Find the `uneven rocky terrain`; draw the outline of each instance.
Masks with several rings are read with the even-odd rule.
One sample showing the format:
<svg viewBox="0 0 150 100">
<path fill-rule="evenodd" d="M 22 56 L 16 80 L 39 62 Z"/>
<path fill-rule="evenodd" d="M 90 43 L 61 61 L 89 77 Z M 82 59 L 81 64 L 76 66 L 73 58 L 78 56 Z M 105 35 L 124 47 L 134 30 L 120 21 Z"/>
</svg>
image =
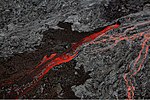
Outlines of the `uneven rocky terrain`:
<svg viewBox="0 0 150 100">
<path fill-rule="evenodd" d="M 68 0 L 0 0 L 0 77 L 0 98 L 15 98 L 20 94 L 10 94 L 11 88 L 12 86 L 14 88 L 22 84 L 25 80 L 28 81 L 29 79 L 25 79 L 17 84 L 8 83 L 22 78 L 31 70 L 38 65 L 45 55 L 49 56 L 54 53 L 61 54 L 71 47 L 71 44 L 79 41 L 95 32 L 100 31 L 106 26 L 107 26 L 118 21 L 122 24 L 118 28 L 107 32 L 105 36 L 97 38 L 90 44 L 82 46 L 78 55 L 71 61 L 57 66 L 50 70 L 35 87 L 25 94 L 22 95 L 18 98 L 95 98 L 99 99 L 114 98 L 150 98 L 149 73 L 149 66 L 150 61 L 149 56 L 150 10 L 150 4 L 149 0 Z"/>
<path fill-rule="evenodd" d="M 81 98 L 98 98 L 102 99 L 107 98 L 111 99 L 112 98 L 127 98 L 126 90 L 126 80 L 124 79 L 126 74 L 129 75 L 129 79 L 131 78 L 132 85 L 135 87 L 134 94 L 134 98 L 138 99 L 139 98 L 149 98 L 150 94 L 149 85 L 150 83 L 149 78 L 150 74 L 149 69 L 150 59 L 149 55 L 150 41 L 150 37 L 146 37 L 147 33 L 149 36 L 150 32 L 150 12 L 145 11 L 147 12 L 142 12 L 134 14 L 129 15 L 118 19 L 122 23 L 118 29 L 113 31 L 108 32 L 107 34 L 95 41 L 91 45 L 87 46 L 85 46 L 78 56 L 74 59 L 78 61 L 77 62 L 76 69 L 80 68 L 80 66 L 84 66 L 85 72 L 91 71 L 90 76 L 92 77 L 83 84 L 78 86 L 73 86 L 72 88 L 76 95 Z M 133 76 L 131 75 L 136 74 Z M 147 41 L 146 43 L 144 42 Z"/>
</svg>

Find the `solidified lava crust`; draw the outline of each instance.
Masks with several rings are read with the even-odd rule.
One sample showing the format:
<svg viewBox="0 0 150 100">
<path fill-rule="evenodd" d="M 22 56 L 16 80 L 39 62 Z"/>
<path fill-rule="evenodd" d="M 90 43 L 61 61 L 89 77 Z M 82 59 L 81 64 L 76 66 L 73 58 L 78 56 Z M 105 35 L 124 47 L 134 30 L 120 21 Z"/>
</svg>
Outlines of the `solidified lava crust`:
<svg viewBox="0 0 150 100">
<path fill-rule="evenodd" d="M 150 41 L 150 4 L 149 0 L 86 0 L 71 0 L 67 1 L 63 0 L 30 0 L 22 1 L 12 0 L 8 1 L 2 0 L 0 3 L 0 78 L 0 98 L 6 99 L 7 98 L 11 99 L 18 98 L 37 98 L 44 99 L 48 98 L 55 99 L 61 98 L 84 99 L 149 99 L 150 97 L 149 73 L 150 59 L 149 55 Z"/>
</svg>

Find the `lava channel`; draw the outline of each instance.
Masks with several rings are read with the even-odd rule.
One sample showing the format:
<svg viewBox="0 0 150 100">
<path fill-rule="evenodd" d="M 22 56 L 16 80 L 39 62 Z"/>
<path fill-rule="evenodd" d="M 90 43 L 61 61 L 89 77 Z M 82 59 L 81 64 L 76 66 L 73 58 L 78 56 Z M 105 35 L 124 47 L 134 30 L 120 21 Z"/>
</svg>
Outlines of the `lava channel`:
<svg viewBox="0 0 150 100">
<path fill-rule="evenodd" d="M 1 84 L 1 88 L 6 87 L 10 89 L 9 92 L 7 94 L 8 97 L 13 98 L 20 98 L 37 85 L 40 80 L 44 77 L 44 75 L 48 73 L 50 69 L 51 69 L 56 66 L 61 64 L 64 63 L 71 61 L 72 59 L 76 57 L 79 52 L 81 48 L 81 46 L 86 45 L 89 43 L 93 43 L 93 41 L 97 38 L 102 37 L 107 32 L 113 29 L 118 28 L 120 24 L 117 23 L 109 26 L 108 26 L 101 31 L 99 32 L 93 33 L 93 34 L 86 37 L 80 40 L 79 42 L 73 43 L 72 44 L 71 48 L 70 48 L 64 52 L 65 53 L 59 54 L 55 53 L 48 57 L 49 56 L 45 55 L 40 63 L 35 68 L 22 78 L 15 81 L 11 81 L 7 82 L 8 84 L 4 84 L 6 83 Z M 15 87 L 12 85 L 15 84 Z M 8 85 L 9 84 L 10 86 L 8 87 Z"/>
</svg>

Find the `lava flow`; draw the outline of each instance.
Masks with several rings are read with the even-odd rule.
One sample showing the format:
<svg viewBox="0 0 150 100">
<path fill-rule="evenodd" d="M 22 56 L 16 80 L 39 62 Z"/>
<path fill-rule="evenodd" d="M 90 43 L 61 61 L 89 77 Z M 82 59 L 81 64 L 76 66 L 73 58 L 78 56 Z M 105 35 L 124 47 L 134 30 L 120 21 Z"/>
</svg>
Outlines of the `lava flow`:
<svg viewBox="0 0 150 100">
<path fill-rule="evenodd" d="M 128 66 L 125 67 L 129 68 L 129 71 L 125 73 L 124 72 L 123 78 L 125 82 L 127 89 L 127 95 L 128 99 L 134 99 L 135 85 L 134 87 L 135 81 L 133 81 L 135 77 L 135 76 L 141 69 L 144 65 L 147 59 L 149 51 L 150 46 L 149 41 L 150 43 L 150 30 L 148 29 L 140 32 L 134 31 L 135 32 L 131 34 L 130 31 L 132 31 L 139 27 L 146 26 L 150 25 L 150 21 L 143 21 L 145 22 L 138 23 L 134 25 L 131 25 L 123 26 L 124 31 L 120 33 L 114 32 L 112 33 L 114 34 L 107 32 L 113 29 L 117 28 L 122 25 L 119 25 L 118 23 L 108 26 L 101 31 L 99 32 L 94 33 L 82 39 L 78 42 L 72 44 L 71 48 L 68 49 L 68 50 L 61 54 L 57 54 L 57 53 L 51 55 L 50 57 L 44 56 L 42 60 L 39 64 L 38 66 L 37 66 L 24 77 L 14 82 L 10 82 L 10 84 L 17 84 L 16 88 L 12 86 L 8 88 L 10 90 L 8 94 L 10 97 L 16 95 L 17 99 L 21 97 L 29 91 L 38 84 L 39 81 L 43 78 L 45 74 L 49 72 L 49 70 L 55 66 L 65 63 L 70 61 L 77 56 L 81 47 L 89 44 L 100 44 L 102 43 L 106 45 L 105 47 L 97 48 L 96 48 L 95 52 L 99 51 L 103 51 L 114 48 L 119 42 L 125 40 L 129 45 L 134 44 L 134 43 L 137 39 L 139 44 L 140 42 L 141 49 L 138 54 L 138 55 L 134 60 L 133 62 L 129 62 Z M 1 86 L 3 87 L 6 85 L 5 84 Z"/>
<path fill-rule="evenodd" d="M 128 42 L 129 44 L 133 44 L 136 39 L 140 39 L 139 40 L 141 46 L 141 50 L 140 50 L 138 55 L 133 64 L 132 65 L 132 61 L 128 66 L 129 70 L 130 71 L 126 73 L 125 72 L 123 77 L 126 84 L 127 90 L 127 95 L 128 99 L 134 99 L 134 93 L 135 89 L 134 82 L 136 82 L 132 80 L 134 80 L 134 76 L 139 72 L 144 65 L 144 63 L 145 63 L 148 56 L 148 54 L 150 46 L 149 41 L 150 43 L 150 31 L 148 28 L 145 32 L 145 29 L 144 31 L 132 34 L 129 34 L 129 31 L 133 31 L 135 29 L 139 27 L 145 26 L 149 26 L 150 22 L 150 21 L 146 21 L 139 23 L 135 25 L 122 27 L 126 30 L 122 33 L 116 33 L 118 32 L 111 34 L 106 34 L 104 35 L 104 39 L 98 40 L 94 40 L 92 44 L 107 43 L 108 45 L 108 43 L 112 44 L 105 47 L 98 49 L 100 50 L 96 49 L 96 51 L 102 51 L 106 50 L 111 49 L 117 45 L 120 41 L 124 40 Z M 113 44 L 112 42 L 113 40 Z"/>
<path fill-rule="evenodd" d="M 70 48 L 65 52 L 61 54 L 57 54 L 57 53 L 51 55 L 50 57 L 44 56 L 42 60 L 39 64 L 39 65 L 35 67 L 35 68 L 22 78 L 12 82 L 8 82 L 10 83 L 9 92 L 7 93 L 8 97 L 13 98 L 19 98 L 21 97 L 29 91 L 38 84 L 39 81 L 43 78 L 45 74 L 49 72 L 50 69 L 57 65 L 59 65 L 63 63 L 69 62 L 70 61 L 77 56 L 78 53 L 81 47 L 81 46 L 85 45 L 90 42 L 92 43 L 92 41 L 99 37 L 103 36 L 108 31 L 119 27 L 119 24 L 117 23 L 109 26 L 108 26 L 101 31 L 99 32 L 93 33 L 93 34 L 86 37 L 82 39 L 78 42 L 72 44 L 71 48 Z M 3 84 L 2 86 L 1 84 L 1 88 L 6 87 L 4 86 L 8 87 L 8 84 Z M 16 84 L 15 85 L 15 86 L 12 85 Z"/>
</svg>

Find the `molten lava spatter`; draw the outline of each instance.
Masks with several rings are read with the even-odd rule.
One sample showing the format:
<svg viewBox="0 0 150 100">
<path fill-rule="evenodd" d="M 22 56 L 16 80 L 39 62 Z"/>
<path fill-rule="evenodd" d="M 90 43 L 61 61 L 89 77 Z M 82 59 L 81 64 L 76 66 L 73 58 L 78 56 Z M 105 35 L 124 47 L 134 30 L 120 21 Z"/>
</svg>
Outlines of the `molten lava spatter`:
<svg viewBox="0 0 150 100">
<path fill-rule="evenodd" d="M 61 54 L 56 54 L 58 53 L 53 54 L 49 57 L 46 55 L 44 56 L 42 60 L 39 64 L 39 65 L 35 67 L 35 68 L 22 78 L 14 81 L 10 82 L 10 87 L 9 87 L 10 91 L 9 91 L 8 95 L 10 98 L 14 98 L 14 95 L 17 98 L 21 97 L 29 91 L 36 85 L 37 85 L 39 81 L 43 78 L 45 74 L 49 72 L 49 70 L 53 68 L 53 67 L 70 61 L 77 56 L 78 53 L 82 45 L 85 45 L 90 42 L 92 43 L 93 40 L 102 36 L 108 31 L 119 27 L 119 24 L 115 24 L 113 25 L 107 26 L 105 29 L 99 32 L 93 33 L 93 34 L 82 39 L 78 42 L 72 44 L 71 48 L 70 48 L 65 52 Z M 4 87 L 5 85 L 5 84 L 2 84 L 1 87 Z M 18 85 L 14 87 L 13 84 L 14 84 Z M 6 84 L 7 85 L 8 87 L 8 84 Z"/>
</svg>

